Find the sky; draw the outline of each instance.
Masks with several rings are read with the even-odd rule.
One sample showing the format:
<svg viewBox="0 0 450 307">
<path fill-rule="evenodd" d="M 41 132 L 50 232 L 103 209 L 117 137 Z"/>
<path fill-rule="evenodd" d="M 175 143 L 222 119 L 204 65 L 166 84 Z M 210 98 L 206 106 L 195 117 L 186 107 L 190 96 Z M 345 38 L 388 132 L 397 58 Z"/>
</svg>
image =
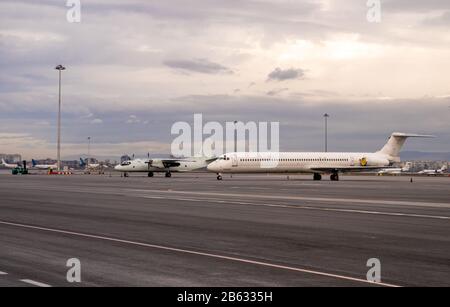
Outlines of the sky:
<svg viewBox="0 0 450 307">
<path fill-rule="evenodd" d="M 393 131 L 433 134 L 438 138 L 427 140 L 410 140 L 406 150 L 450 152 L 450 0 L 381 0 L 380 22 L 369 22 L 367 0 L 192 0 L 151 1 L 147 0 L 81 0 L 81 22 L 68 22 L 66 0 L 0 0 L 0 153 L 21 153 L 26 158 L 55 158 L 58 91 L 58 73 L 54 68 L 58 63 L 68 67 L 63 73 L 62 156 L 70 159 L 87 153 L 87 137 L 92 137 L 92 155 L 100 157 L 118 157 L 123 154 L 169 153 L 172 139 L 171 128 L 176 121 L 193 122 L 194 113 L 202 113 L 204 121 L 263 121 L 280 123 L 280 150 L 323 151 L 323 113 L 329 113 L 329 151 L 376 151 Z"/>
</svg>

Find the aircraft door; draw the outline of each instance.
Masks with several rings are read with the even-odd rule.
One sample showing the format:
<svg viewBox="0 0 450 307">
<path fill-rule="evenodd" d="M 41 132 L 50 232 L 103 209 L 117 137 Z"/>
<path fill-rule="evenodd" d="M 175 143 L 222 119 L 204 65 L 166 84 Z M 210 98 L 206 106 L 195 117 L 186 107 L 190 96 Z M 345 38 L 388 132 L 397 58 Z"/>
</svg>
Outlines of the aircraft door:
<svg viewBox="0 0 450 307">
<path fill-rule="evenodd" d="M 231 157 L 232 163 L 232 167 L 237 167 L 238 165 L 238 157 L 234 155 Z"/>
</svg>

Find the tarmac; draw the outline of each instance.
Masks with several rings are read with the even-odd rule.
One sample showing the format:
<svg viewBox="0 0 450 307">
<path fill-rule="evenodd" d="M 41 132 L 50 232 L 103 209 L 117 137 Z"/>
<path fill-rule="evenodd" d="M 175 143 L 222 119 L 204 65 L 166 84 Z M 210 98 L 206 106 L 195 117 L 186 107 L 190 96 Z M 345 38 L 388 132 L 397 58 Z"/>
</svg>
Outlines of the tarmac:
<svg viewBox="0 0 450 307">
<path fill-rule="evenodd" d="M 172 178 L 165 178 L 161 173 L 150 179 L 143 174 L 124 178 L 114 172 L 103 176 L 93 175 L 54 176 L 42 175 L 15 176 L 0 174 L 0 286 L 221 286 L 225 287 L 310 286 L 450 286 L 450 177 L 414 177 L 412 183 L 408 176 L 341 176 L 341 181 L 313 181 L 311 176 L 258 175 L 225 175 L 223 181 L 216 181 L 216 174 L 174 173 Z M 81 267 L 81 283 L 67 282 L 67 261 L 72 258 L 80 259 Z M 368 282 L 366 276 L 369 269 L 367 261 L 376 257 L 381 263 L 381 283 Z"/>
</svg>

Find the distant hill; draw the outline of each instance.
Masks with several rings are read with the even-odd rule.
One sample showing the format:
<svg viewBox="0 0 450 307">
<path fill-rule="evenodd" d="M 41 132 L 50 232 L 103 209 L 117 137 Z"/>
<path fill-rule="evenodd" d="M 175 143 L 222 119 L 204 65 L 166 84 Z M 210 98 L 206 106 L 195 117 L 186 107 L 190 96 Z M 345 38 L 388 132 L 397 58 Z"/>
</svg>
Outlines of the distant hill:
<svg viewBox="0 0 450 307">
<path fill-rule="evenodd" d="M 450 152 L 431 152 L 409 151 L 405 151 L 400 153 L 401 159 L 404 160 L 408 160 L 433 161 L 450 161 Z"/>
</svg>

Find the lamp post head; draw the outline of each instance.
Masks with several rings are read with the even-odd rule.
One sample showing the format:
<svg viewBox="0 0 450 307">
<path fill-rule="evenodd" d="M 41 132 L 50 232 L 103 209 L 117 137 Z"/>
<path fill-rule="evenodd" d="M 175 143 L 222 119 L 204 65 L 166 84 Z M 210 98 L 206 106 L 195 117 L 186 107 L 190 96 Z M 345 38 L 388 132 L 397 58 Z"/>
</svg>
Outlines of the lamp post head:
<svg viewBox="0 0 450 307">
<path fill-rule="evenodd" d="M 326 118 L 330 117 L 331 116 L 327 113 L 326 112 L 323 116 Z"/>
<path fill-rule="evenodd" d="M 61 71 L 67 69 L 62 65 L 61 64 L 55 67 L 56 70 L 60 70 Z"/>
</svg>

